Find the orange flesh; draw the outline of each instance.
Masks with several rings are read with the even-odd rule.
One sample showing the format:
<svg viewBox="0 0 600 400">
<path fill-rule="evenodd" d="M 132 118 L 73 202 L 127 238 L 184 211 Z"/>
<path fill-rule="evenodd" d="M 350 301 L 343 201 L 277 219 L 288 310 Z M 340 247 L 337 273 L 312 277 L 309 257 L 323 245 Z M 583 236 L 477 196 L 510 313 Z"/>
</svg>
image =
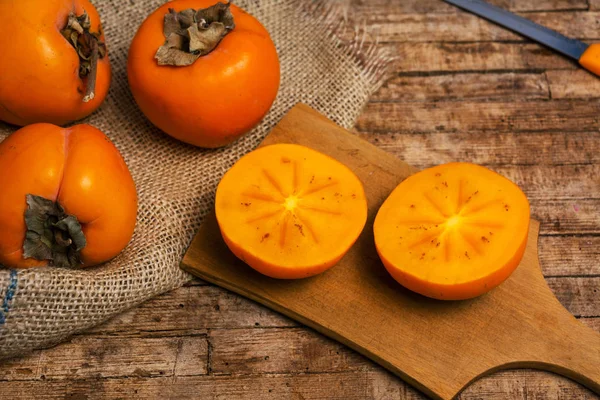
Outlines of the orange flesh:
<svg viewBox="0 0 600 400">
<path fill-rule="evenodd" d="M 289 144 L 277 144 L 260 148 L 244 156 L 225 174 L 218 187 L 216 195 L 216 214 L 223 238 L 234 254 L 256 270 L 270 277 L 288 279 L 308 277 L 322 272 L 337 263 L 357 239 L 365 224 L 367 215 L 367 204 L 362 184 L 353 172 L 341 163 L 323 154 L 302 146 Z"/>
<path fill-rule="evenodd" d="M 398 282 L 409 289 L 429 297 L 448 300 L 468 299 L 481 295 L 504 281 L 518 265 L 524 253 L 528 234 L 530 217 L 529 204 L 525 194 L 512 182 L 487 168 L 467 163 L 451 163 L 424 170 L 406 179 L 394 190 L 381 207 L 374 222 L 374 234 L 377 251 L 387 270 Z"/>
</svg>

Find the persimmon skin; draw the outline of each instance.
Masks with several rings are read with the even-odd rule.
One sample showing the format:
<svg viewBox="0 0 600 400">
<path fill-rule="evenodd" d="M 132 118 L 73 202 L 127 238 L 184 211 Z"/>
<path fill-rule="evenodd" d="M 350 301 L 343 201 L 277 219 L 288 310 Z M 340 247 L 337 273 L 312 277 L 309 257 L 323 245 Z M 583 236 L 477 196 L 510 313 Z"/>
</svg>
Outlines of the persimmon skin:
<svg viewBox="0 0 600 400">
<path fill-rule="evenodd" d="M 408 178 L 397 186 L 380 208 L 374 222 L 374 236 L 377 252 L 385 267 L 395 280 L 408 289 L 428 297 L 443 300 L 462 300 L 477 297 L 489 291 L 507 279 L 518 266 L 525 252 L 530 224 L 529 201 L 517 185 L 487 168 L 468 163 L 450 163 L 424 170 Z"/>
<path fill-rule="evenodd" d="M 262 147 L 241 158 L 225 175 L 218 185 L 215 202 L 216 217 L 223 238 L 228 247 L 237 257 L 262 274 L 279 279 L 296 279 L 309 277 L 322 273 L 336 264 L 356 241 L 363 229 L 367 218 L 367 202 L 362 184 L 359 179 L 349 168 L 328 156 L 303 146 L 290 144 L 276 144 Z"/>
<path fill-rule="evenodd" d="M 80 223 L 87 242 L 81 253 L 82 267 L 96 265 L 114 257 L 126 246 L 132 236 L 136 221 L 137 205 L 137 195 L 132 177 L 121 155 L 109 139 L 99 130 L 89 125 L 76 125 L 65 129 L 49 124 L 42 123 L 29 125 L 17 131 L 0 143 L 0 185 L 3 189 L 0 195 L 0 263 L 5 266 L 19 268 L 46 266 L 47 262 L 23 257 L 23 245 L 26 229 L 24 215 L 27 208 L 26 194 L 38 195 L 61 204 L 67 213 L 76 217 Z"/>
<path fill-rule="evenodd" d="M 166 133 L 179 140 L 199 147 L 214 148 L 227 145 L 257 125 L 269 110 L 277 94 L 280 78 L 279 60 L 275 47 L 267 31 L 254 17 L 232 4 L 230 8 L 235 21 L 235 29 L 228 33 L 212 52 L 199 58 L 190 66 L 159 66 L 155 57 L 156 51 L 164 43 L 163 26 L 164 16 L 171 7 L 177 12 L 190 8 L 198 10 L 215 5 L 216 0 L 176 0 L 165 4 L 152 13 L 142 24 L 134 37 L 129 51 L 127 68 L 129 84 L 133 95 L 140 109 L 153 124 Z"/>
<path fill-rule="evenodd" d="M 99 16 L 96 10 L 88 0 L 1 0 L 0 5 L 0 48 L 2 52 L 0 59 L 0 120 L 16 125 L 22 126 L 34 123 L 44 122 L 60 125 L 86 117 L 99 107 L 107 95 L 111 77 L 111 71 L 108 55 L 98 60 L 95 90 L 95 97 L 87 102 L 82 102 L 86 88 L 84 80 L 79 77 L 79 58 L 75 49 L 59 32 L 66 24 L 69 12 L 74 11 L 78 16 L 85 10 L 91 19 L 91 32 L 102 32 Z"/>
<path fill-rule="evenodd" d="M 499 285 L 509 278 L 519 264 L 524 254 L 526 247 L 526 242 L 523 242 L 515 253 L 510 262 L 506 264 L 503 268 L 497 270 L 492 274 L 484 278 L 465 283 L 452 285 L 447 285 L 429 282 L 409 274 L 399 269 L 378 250 L 378 254 L 384 265 L 387 270 L 394 279 L 403 286 L 413 291 L 421 294 L 425 296 L 440 300 L 465 300 L 474 298 L 483 295 Z"/>
<path fill-rule="evenodd" d="M 322 263 L 309 266 L 302 268 L 283 270 L 280 266 L 262 259 L 245 250 L 243 247 L 233 242 L 226 234 L 222 236 L 226 244 L 235 256 L 262 274 L 275 279 L 301 279 L 318 275 L 326 271 L 338 263 L 345 253 Z"/>
</svg>

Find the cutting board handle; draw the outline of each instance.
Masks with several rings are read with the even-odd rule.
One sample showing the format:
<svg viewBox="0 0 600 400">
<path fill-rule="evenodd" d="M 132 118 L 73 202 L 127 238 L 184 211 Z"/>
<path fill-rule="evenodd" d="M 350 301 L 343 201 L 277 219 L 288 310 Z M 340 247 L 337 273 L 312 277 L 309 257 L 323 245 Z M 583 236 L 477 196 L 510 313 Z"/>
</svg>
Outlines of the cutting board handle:
<svg viewBox="0 0 600 400">
<path fill-rule="evenodd" d="M 551 371 L 568 377 L 580 383 L 595 392 L 600 394 L 600 335 L 594 330 L 578 321 L 556 298 L 544 280 L 546 289 L 554 301 L 553 311 L 556 315 L 556 321 L 550 321 L 562 326 L 552 326 L 546 325 L 546 328 L 552 328 L 553 335 L 549 337 L 555 340 L 551 342 L 546 337 L 543 369 Z M 539 260 L 536 260 L 540 279 L 544 279 L 540 267 Z"/>
<path fill-rule="evenodd" d="M 547 348 L 541 352 L 539 360 L 527 361 L 517 361 L 503 365 L 500 369 L 519 368 L 531 368 L 549 371 L 565 376 L 585 386 L 600 395 L 600 335 L 595 331 L 572 318 L 572 322 L 560 329 L 566 334 L 561 337 L 556 337 L 554 342 L 548 341 L 548 336 L 537 345 L 542 345 Z M 565 310 L 564 315 L 571 318 L 571 315 Z M 487 371 L 492 372 L 497 369 Z"/>
<path fill-rule="evenodd" d="M 528 272 L 528 278 L 522 280 L 531 286 L 532 291 L 528 299 L 522 299 L 529 303 L 530 309 L 528 314 L 522 314 L 522 334 L 518 335 L 521 339 L 514 344 L 511 360 L 495 368 L 491 368 L 485 373 L 490 373 L 501 369 L 518 368 L 533 368 L 553 372 L 567 377 L 587 387 L 593 391 L 600 394 L 600 335 L 592 329 L 579 322 L 556 298 L 544 278 L 536 251 L 535 256 L 525 261 L 530 268 L 523 272 Z M 537 247 L 539 223 L 533 220 L 530 235 L 530 245 Z"/>
<path fill-rule="evenodd" d="M 570 334 L 557 343 L 560 353 L 550 363 L 545 366 L 545 369 L 566 376 L 587 387 L 596 393 L 600 393 L 600 336 L 590 328 L 574 320 L 572 326 L 569 331 Z"/>
</svg>

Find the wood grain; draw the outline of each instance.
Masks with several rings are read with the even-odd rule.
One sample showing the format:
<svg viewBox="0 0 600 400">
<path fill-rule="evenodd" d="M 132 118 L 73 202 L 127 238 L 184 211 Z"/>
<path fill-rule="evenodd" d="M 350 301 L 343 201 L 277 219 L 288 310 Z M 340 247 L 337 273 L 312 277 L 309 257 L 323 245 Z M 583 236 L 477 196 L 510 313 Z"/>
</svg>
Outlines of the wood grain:
<svg viewBox="0 0 600 400">
<path fill-rule="evenodd" d="M 165 336 L 168 331 L 170 335 L 199 335 L 206 334 L 208 329 L 231 329 L 258 326 L 266 327 L 275 326 L 289 326 L 293 323 L 286 318 L 268 311 L 254 303 L 245 301 L 238 296 L 215 287 L 205 286 L 189 286 L 167 293 L 113 318 L 106 323 L 98 326 L 88 332 L 96 334 L 140 337 Z"/>
<path fill-rule="evenodd" d="M 550 94 L 553 99 L 583 98 L 588 99 L 597 99 L 600 95 L 600 80 L 594 75 L 583 69 L 571 70 L 550 70 L 545 72 L 548 79 Z"/>
<path fill-rule="evenodd" d="M 537 223 L 533 221 L 525 257 L 520 266 L 507 281 L 486 295 L 468 302 L 442 302 L 429 300 L 400 289 L 388 274 L 372 265 L 380 265 L 372 244 L 371 223 L 379 205 L 396 185 L 415 170 L 406 164 L 348 133 L 306 106 L 297 105 L 278 124 L 263 143 L 296 143 L 308 146 L 336 158 L 352 169 L 363 182 L 369 205 L 369 222 L 355 245 L 335 267 L 323 274 L 306 280 L 284 281 L 267 278 L 250 269 L 230 253 L 220 237 L 214 214 L 206 218 L 182 262 L 182 268 L 214 283 L 253 299 L 301 322 L 365 355 L 430 395 L 442 398 L 450 398 L 471 381 L 487 372 L 512 366 L 546 369 L 566 375 L 600 392 L 600 376 L 596 367 L 600 362 L 600 335 L 580 324 L 562 308 L 544 281 L 537 259 Z M 595 282 L 587 280 L 593 288 Z"/>
<path fill-rule="evenodd" d="M 568 309 L 576 316 L 591 317 L 599 317 L 600 301 L 600 296 L 598 296 L 598 290 L 600 290 L 600 277 L 591 277 L 571 278 L 567 284 L 565 280 L 552 277 L 547 279 L 548 286 L 551 288 L 554 294 L 564 307 Z"/>
<path fill-rule="evenodd" d="M 391 153 L 412 165 L 421 168 L 458 160 L 468 160 L 475 163 L 491 166 L 500 165 L 528 165 L 534 167 L 547 168 L 555 166 L 586 164 L 598 165 L 600 161 L 600 132 L 582 132 L 570 131 L 568 135 L 563 132 L 521 132 L 517 135 L 513 132 L 501 132 L 490 130 L 445 132 L 440 125 L 438 132 L 413 133 L 409 132 L 356 132 L 360 137 Z"/>
<path fill-rule="evenodd" d="M 214 352 L 212 360 L 212 373 L 228 375 L 233 374 L 293 373 L 338 372 L 366 369 L 376 369 L 370 361 L 340 344 L 324 337 L 313 331 L 302 328 L 276 328 L 268 329 L 216 330 L 211 332 L 211 342 Z"/>
<path fill-rule="evenodd" d="M 600 236 L 549 236 L 540 238 L 539 247 L 540 263 L 545 276 L 571 276 L 575 275 L 582 276 L 600 276 L 600 246 Z M 600 310 L 595 312 L 600 314 Z M 594 296 L 598 297 L 597 292 Z"/>
<path fill-rule="evenodd" d="M 418 76 L 397 75 L 388 80 L 384 85 L 372 98 L 372 102 L 400 102 L 454 100 L 483 100 L 487 101 L 513 99 L 521 100 L 528 99 L 550 99 L 550 92 L 548 81 L 543 73 L 514 73 L 510 72 L 482 74 L 478 73 L 458 73 Z"/>
<path fill-rule="evenodd" d="M 360 370 L 337 373 L 295 374 L 217 375 L 208 376 L 170 377 L 149 378 L 139 377 L 108 379 L 65 380 L 19 381 L 0 381 L 0 391 L 8 398 L 31 399 L 79 399 L 83 400 L 108 399 L 201 399 L 205 400 L 242 399 L 280 400 L 285 399 L 303 400 L 308 399 L 335 400 L 394 399 L 413 400 L 424 399 L 423 395 L 406 385 L 390 374 L 381 370 Z M 568 379 L 538 371 L 522 370 L 501 372 L 481 379 L 459 395 L 459 400 L 504 399 L 526 400 L 534 398 L 545 399 L 575 399 L 590 400 L 598 398 L 586 389 L 576 386 Z"/>
<path fill-rule="evenodd" d="M 22 358 L 3 363 L 0 369 L 0 380 L 57 380 L 74 380 L 94 378 L 113 378 L 133 376 L 151 377 L 166 376 L 202 375 L 207 373 L 208 342 L 205 336 L 146 338 L 136 340 L 136 346 L 131 346 L 128 338 L 100 338 L 87 336 L 76 336 L 69 344 L 70 352 L 64 352 L 65 344 L 51 349 L 38 351 Z"/>
<path fill-rule="evenodd" d="M 425 13 L 405 14 L 389 13 L 386 9 L 373 7 L 371 12 L 367 14 L 364 21 L 373 33 L 368 39 L 372 40 L 376 36 L 381 43 L 394 42 L 486 42 L 490 41 L 499 42 L 507 41 L 514 42 L 527 42 L 531 40 L 466 12 L 458 12 L 451 14 Z M 548 26 L 566 36 L 588 41 L 600 38 L 600 13 L 594 12 L 580 11 L 582 12 L 531 12 L 524 15 L 529 19 L 544 26 Z M 345 37 L 350 40 L 350 33 Z"/>
<path fill-rule="evenodd" d="M 507 102 L 475 102 L 471 101 L 459 102 L 395 103 L 369 103 L 355 126 L 359 130 L 377 133 L 384 132 L 406 133 L 425 132 L 456 132 L 489 131 L 500 133 L 563 131 L 598 132 L 600 121 L 600 102 L 583 100 L 557 101 Z"/>
<path fill-rule="evenodd" d="M 451 160 L 471 161 L 494 167 L 510 165 L 514 172 L 527 165 L 523 189 L 533 193 L 555 190 L 557 185 L 532 171 L 539 168 L 547 172 L 556 167 L 551 179 L 580 181 L 581 187 L 592 188 L 597 182 L 590 173 L 579 175 L 564 165 L 600 165 L 600 133 L 597 108 L 600 81 L 564 58 L 438 0 L 338 0 L 349 3 L 350 22 L 369 23 L 370 29 L 398 59 L 394 64 L 390 80 L 376 93 L 361 119 L 370 121 L 370 129 L 361 128 L 357 135 L 420 168 Z M 427 397 L 365 358 L 283 316 L 222 289 L 194 280 L 187 286 L 154 299 L 115 318 L 72 341 L 25 357 L 0 364 L 0 398 L 29 399 L 121 399 L 125 398 L 230 399 L 423 399 Z M 572 183 L 569 190 L 560 189 L 561 200 L 533 200 L 536 216 L 541 222 L 539 245 L 541 267 L 553 291 L 571 313 L 600 316 L 598 281 L 600 274 L 600 228 L 598 196 L 582 202 L 584 195 Z M 458 396 L 462 399 L 598 399 L 596 395 L 570 380 L 551 373 L 529 370 L 508 370 L 477 380 Z M 587 39 L 598 38 L 600 0 L 493 0 L 494 4 L 515 11 L 564 33 Z M 191 337 L 201 361 L 183 363 L 193 370 L 172 369 L 177 358 L 173 342 Z M 84 368 L 81 355 L 115 345 L 123 357 L 110 357 L 110 366 L 105 368 L 100 358 L 90 358 Z M 55 358 L 66 370 L 77 369 L 78 373 L 55 373 L 51 379 L 40 373 L 41 368 L 52 370 Z M 600 333 L 600 317 L 582 317 L 578 320 Z M 142 363 L 151 376 L 131 374 Z M 156 350 L 149 349 L 147 338 L 161 342 Z M 85 369 L 112 376 L 104 378 L 86 374 Z M 259 372 L 288 369 L 294 373 Z M 538 107 L 546 110 L 536 118 Z M 517 125 L 509 118 L 521 118 Z M 397 106 L 380 107 L 386 102 Z M 160 353 L 167 361 L 157 359 Z"/>
<path fill-rule="evenodd" d="M 567 199 L 562 201 L 548 200 L 541 200 L 532 205 L 532 215 L 543 221 L 540 227 L 541 232 L 546 235 L 592 235 L 597 236 L 600 232 L 600 216 L 597 211 L 600 207 L 600 203 L 598 200 L 574 199 Z"/>
<path fill-rule="evenodd" d="M 525 42 L 512 43 L 504 42 L 435 42 L 418 43 L 407 42 L 403 43 L 385 43 L 380 46 L 397 58 L 392 64 L 393 69 L 405 73 L 479 71 L 508 71 L 512 72 L 519 71 L 562 69 L 576 69 L 577 67 L 573 62 L 551 51 L 536 44 Z"/>
<path fill-rule="evenodd" d="M 463 12 L 452 6 L 441 1 L 433 0 L 405 0 L 400 2 L 395 0 L 352 0 L 351 3 L 352 8 L 358 15 L 367 16 L 374 12 L 388 13 L 396 15 L 406 13 L 437 13 L 454 14 Z M 491 0 L 490 3 L 508 10 L 516 12 L 547 11 L 576 11 L 588 9 L 588 4 L 586 0 L 547 0 L 533 1 L 511 0 Z"/>
</svg>

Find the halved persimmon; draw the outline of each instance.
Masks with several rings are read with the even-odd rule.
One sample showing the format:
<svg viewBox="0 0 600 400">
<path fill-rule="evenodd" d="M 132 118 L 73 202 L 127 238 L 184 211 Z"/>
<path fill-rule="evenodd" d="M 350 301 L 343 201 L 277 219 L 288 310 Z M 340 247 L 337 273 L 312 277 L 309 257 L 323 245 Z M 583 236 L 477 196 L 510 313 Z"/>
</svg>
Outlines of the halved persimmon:
<svg viewBox="0 0 600 400">
<path fill-rule="evenodd" d="M 529 202 L 518 186 L 506 178 L 484 167 L 468 163 L 450 163 L 421 171 L 401 182 L 381 206 L 374 223 L 374 235 L 377 251 L 387 270 L 400 284 L 413 291 L 432 298 L 448 300 L 468 299 L 478 296 L 494 288 L 510 276 L 522 259 L 527 241 L 530 219 Z"/>
<path fill-rule="evenodd" d="M 286 279 L 302 278 L 315 275 L 324 271 L 337 263 L 357 239 L 363 228 L 367 217 L 367 204 L 362 183 L 350 169 L 328 156 L 303 146 L 291 144 L 276 144 L 260 148 L 241 158 L 225 175 L 219 184 L 216 195 L 216 215 L 222 235 L 227 245 L 235 255 L 256 270 L 270 277 Z"/>
</svg>

